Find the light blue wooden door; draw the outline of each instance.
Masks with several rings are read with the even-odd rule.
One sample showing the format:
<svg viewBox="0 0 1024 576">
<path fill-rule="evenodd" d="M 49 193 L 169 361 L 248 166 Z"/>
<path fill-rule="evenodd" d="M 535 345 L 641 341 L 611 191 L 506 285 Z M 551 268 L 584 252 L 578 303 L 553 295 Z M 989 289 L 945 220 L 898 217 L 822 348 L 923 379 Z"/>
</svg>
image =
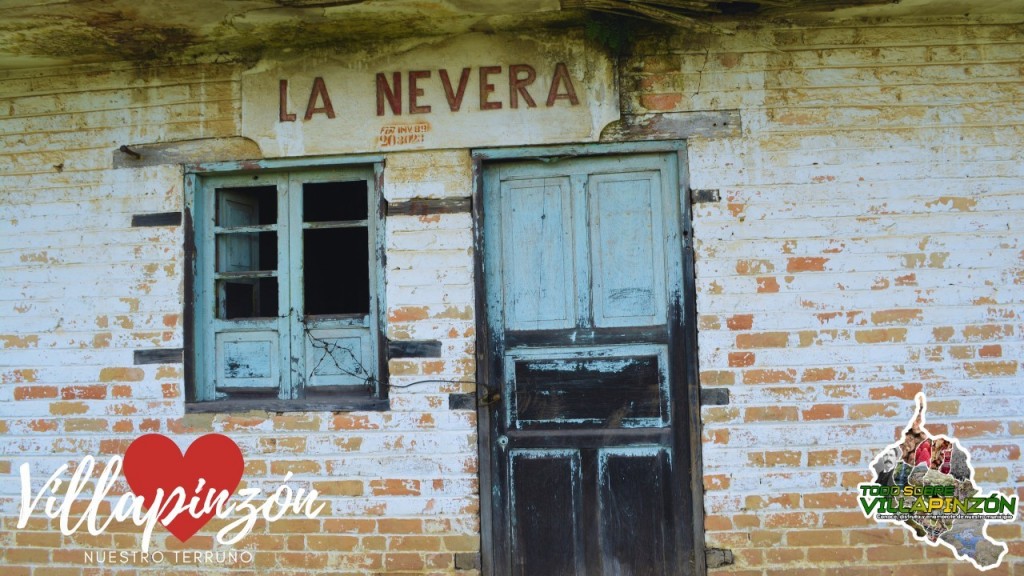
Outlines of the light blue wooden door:
<svg viewBox="0 0 1024 576">
<path fill-rule="evenodd" d="M 683 535 L 690 507 L 684 496 L 689 471 L 683 379 L 683 251 L 679 176 L 676 153 L 496 163 L 484 168 L 483 235 L 487 317 L 486 379 L 493 399 L 489 423 L 493 550 L 492 573 L 537 576 L 556 574 L 600 575 L 683 574 L 688 561 Z"/>
</svg>

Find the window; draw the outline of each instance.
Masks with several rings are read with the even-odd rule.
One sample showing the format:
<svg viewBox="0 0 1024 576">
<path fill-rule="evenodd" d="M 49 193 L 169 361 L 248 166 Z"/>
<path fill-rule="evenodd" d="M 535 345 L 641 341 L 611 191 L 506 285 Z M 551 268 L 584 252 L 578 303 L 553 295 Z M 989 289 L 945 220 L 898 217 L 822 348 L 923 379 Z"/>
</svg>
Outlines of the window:
<svg viewBox="0 0 1024 576">
<path fill-rule="evenodd" d="M 355 400 L 381 398 L 380 317 L 381 265 L 376 247 L 381 221 L 374 167 L 354 167 L 323 171 L 264 172 L 248 174 L 195 176 L 190 187 L 195 231 L 195 279 L 192 288 L 193 316 L 190 400 L 200 403 L 222 400 L 248 406 L 342 409 L 347 402 L 357 409 L 368 406 Z"/>
</svg>

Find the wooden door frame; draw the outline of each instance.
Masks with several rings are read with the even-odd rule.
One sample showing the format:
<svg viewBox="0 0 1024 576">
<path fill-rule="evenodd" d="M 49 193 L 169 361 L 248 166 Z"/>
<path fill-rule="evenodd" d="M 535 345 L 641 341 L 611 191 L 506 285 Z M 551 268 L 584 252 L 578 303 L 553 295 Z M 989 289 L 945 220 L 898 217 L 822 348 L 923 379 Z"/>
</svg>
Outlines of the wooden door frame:
<svg viewBox="0 0 1024 576">
<path fill-rule="evenodd" d="M 472 223 L 474 234 L 474 272 L 477 344 L 476 349 L 477 413 L 480 501 L 482 575 L 489 576 L 495 574 L 495 557 L 506 557 L 511 543 L 503 529 L 505 518 L 494 519 L 492 491 L 492 453 L 490 391 L 502 389 L 501 384 L 490 381 L 492 352 L 483 264 L 484 258 L 484 165 L 491 161 L 639 154 L 644 153 L 674 153 L 677 166 L 682 237 L 683 313 L 682 321 L 685 368 L 680 375 L 684 382 L 685 394 L 676 400 L 674 426 L 676 457 L 685 456 L 689 466 L 691 517 L 682 534 L 690 536 L 685 543 L 692 553 L 692 561 L 682 567 L 688 576 L 706 575 L 704 538 L 703 486 L 696 317 L 696 298 L 691 204 L 685 140 L 482 149 L 472 151 L 473 186 L 472 197 Z M 684 480 L 681 473 L 676 480 Z M 684 418 L 686 425 L 679 425 Z"/>
</svg>

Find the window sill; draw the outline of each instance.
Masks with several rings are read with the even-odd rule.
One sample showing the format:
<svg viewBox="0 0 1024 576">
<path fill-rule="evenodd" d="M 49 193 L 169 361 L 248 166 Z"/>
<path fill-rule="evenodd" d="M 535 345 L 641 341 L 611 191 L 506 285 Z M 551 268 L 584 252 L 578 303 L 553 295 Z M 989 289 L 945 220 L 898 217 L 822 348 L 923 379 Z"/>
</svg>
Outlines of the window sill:
<svg viewBox="0 0 1024 576">
<path fill-rule="evenodd" d="M 278 412 L 339 412 L 362 411 L 383 411 L 389 409 L 389 400 L 364 396 L 340 396 L 331 399 L 288 400 L 246 399 L 220 400 L 200 402 L 189 402 L 185 404 L 185 413 L 226 413 L 255 411 Z"/>
</svg>

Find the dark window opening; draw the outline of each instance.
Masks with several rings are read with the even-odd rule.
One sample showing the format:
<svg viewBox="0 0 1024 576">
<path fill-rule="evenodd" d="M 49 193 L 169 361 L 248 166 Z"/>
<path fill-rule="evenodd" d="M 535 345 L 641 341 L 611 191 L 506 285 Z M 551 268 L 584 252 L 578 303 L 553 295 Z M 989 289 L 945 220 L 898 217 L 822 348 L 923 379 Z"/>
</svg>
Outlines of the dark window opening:
<svg viewBox="0 0 1024 576">
<path fill-rule="evenodd" d="M 344 314 L 368 314 L 370 309 L 369 276 L 368 231 L 365 227 L 304 230 L 303 242 L 305 313 L 309 315 Z"/>
<path fill-rule="evenodd" d="M 278 313 L 278 287 L 276 278 L 254 278 L 224 281 L 219 281 L 220 305 L 219 316 L 223 319 L 255 318 L 262 317 L 276 317 Z"/>
<path fill-rule="evenodd" d="M 218 226 L 226 227 L 277 224 L 277 190 L 275 186 L 261 186 L 242 188 L 218 188 L 216 207 L 217 212 L 216 221 Z"/>
<path fill-rule="evenodd" d="M 366 181 L 303 183 L 303 222 L 359 221 L 368 219 L 367 186 Z"/>
<path fill-rule="evenodd" d="M 278 266 L 277 232 L 259 232 L 257 233 L 227 233 L 217 234 L 217 272 L 229 272 L 274 271 Z"/>
</svg>

